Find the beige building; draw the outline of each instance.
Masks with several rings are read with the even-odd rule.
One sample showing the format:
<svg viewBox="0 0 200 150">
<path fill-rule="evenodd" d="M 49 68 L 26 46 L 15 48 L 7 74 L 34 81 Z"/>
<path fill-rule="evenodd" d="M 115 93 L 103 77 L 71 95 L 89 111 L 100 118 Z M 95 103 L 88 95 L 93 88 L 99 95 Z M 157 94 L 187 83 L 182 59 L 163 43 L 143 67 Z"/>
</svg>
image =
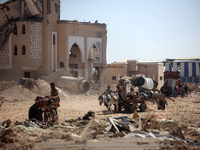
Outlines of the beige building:
<svg viewBox="0 0 200 150">
<path fill-rule="evenodd" d="M 146 77 L 150 78 L 158 82 L 158 88 L 159 88 L 163 85 L 164 81 L 164 76 L 163 71 L 164 73 L 164 68 L 163 63 L 156 62 L 150 61 L 141 61 L 131 60 L 127 60 L 125 61 L 119 62 L 115 62 L 107 65 L 106 68 L 106 83 L 109 84 L 118 84 L 120 77 L 125 76 L 131 76 L 139 74 L 143 74 Z"/>
<path fill-rule="evenodd" d="M 14 80 L 18 81 L 20 77 L 24 77 L 37 78 L 41 76 L 48 75 L 60 68 L 64 68 L 72 72 L 73 76 L 77 77 L 79 76 L 88 79 L 95 77 L 97 81 L 102 77 L 101 82 L 105 84 L 106 78 L 106 71 L 105 73 L 106 59 L 107 33 L 106 24 L 101 24 L 96 21 L 95 23 L 74 21 L 60 20 L 60 0 L 10 0 L 0 5 L 0 34 L 1 38 L 0 43 L 0 80 Z"/>
</svg>

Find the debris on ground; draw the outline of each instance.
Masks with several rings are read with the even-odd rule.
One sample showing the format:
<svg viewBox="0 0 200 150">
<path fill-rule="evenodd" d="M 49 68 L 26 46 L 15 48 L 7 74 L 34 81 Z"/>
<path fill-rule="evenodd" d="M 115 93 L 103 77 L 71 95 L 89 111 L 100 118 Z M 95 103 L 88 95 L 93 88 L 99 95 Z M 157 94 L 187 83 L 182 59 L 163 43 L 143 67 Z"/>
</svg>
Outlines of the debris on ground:
<svg viewBox="0 0 200 150">
<path fill-rule="evenodd" d="M 94 111 L 91 111 L 87 112 L 87 113 L 84 117 L 83 115 L 83 120 L 92 120 L 90 119 L 95 117 L 95 112 Z"/>
<path fill-rule="evenodd" d="M 99 108 L 94 101 L 97 96 L 93 95 L 93 91 L 89 92 L 89 95 L 79 95 L 67 93 L 65 96 L 61 91 L 62 98 L 61 99 L 61 106 L 58 110 L 59 118 L 59 123 L 48 127 L 44 122 L 26 120 L 27 118 L 27 112 L 28 108 L 23 106 L 31 106 L 32 103 L 37 95 L 43 95 L 50 93 L 50 88 L 48 83 L 42 80 L 39 80 L 35 83 L 39 86 L 34 85 L 31 90 L 20 84 L 13 82 L 0 82 L 4 84 L 0 86 L 0 103 L 4 102 L 0 110 L 1 114 L 0 127 L 0 149 L 33 149 L 34 145 L 47 144 L 44 142 L 49 142 L 63 140 L 65 144 L 74 138 L 75 138 L 74 144 L 81 143 L 91 142 L 100 144 L 102 142 L 107 142 L 113 140 L 125 140 L 132 141 L 136 140 L 137 146 L 142 145 L 148 146 L 150 140 L 155 138 L 157 143 L 160 143 L 160 149 L 170 149 L 174 145 L 175 148 L 184 149 L 200 149 L 200 127 L 199 108 L 198 104 L 200 101 L 198 94 L 199 86 L 195 85 L 193 88 L 196 93 L 192 93 L 182 99 L 177 98 L 174 102 L 169 101 L 169 107 L 164 110 L 157 110 L 157 106 L 152 105 L 148 103 L 149 108 L 147 112 L 122 113 L 114 114 L 108 114 L 104 113 L 105 109 L 97 109 Z M 63 119 L 66 113 L 67 117 L 66 121 Z M 146 143 L 142 141 L 146 139 Z M 78 139 L 84 139 L 79 141 Z"/>
</svg>

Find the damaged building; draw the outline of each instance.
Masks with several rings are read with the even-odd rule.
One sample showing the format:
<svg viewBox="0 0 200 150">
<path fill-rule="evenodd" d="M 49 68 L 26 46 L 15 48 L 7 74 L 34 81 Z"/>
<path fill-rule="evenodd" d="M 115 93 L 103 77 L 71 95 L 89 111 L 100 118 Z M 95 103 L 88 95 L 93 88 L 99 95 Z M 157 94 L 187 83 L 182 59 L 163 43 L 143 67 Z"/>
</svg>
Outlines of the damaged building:
<svg viewBox="0 0 200 150">
<path fill-rule="evenodd" d="M 36 78 L 50 74 L 60 68 L 63 68 L 70 71 L 74 77 L 83 77 L 87 79 L 94 78 L 104 83 L 106 74 L 105 70 L 106 62 L 106 56 L 107 34 L 106 24 L 95 22 L 95 23 L 64 20 L 60 20 L 60 0 L 10 0 L 0 4 L 0 37 L 1 35 L 0 44 L 0 80 L 14 80 L 18 81 L 20 77 Z"/>
<path fill-rule="evenodd" d="M 164 83 L 164 76 L 163 71 L 164 73 L 164 68 L 163 63 L 155 61 L 146 61 L 128 60 L 123 60 L 125 61 L 116 62 L 109 64 L 107 64 L 106 75 L 106 83 L 115 85 L 118 84 L 119 79 L 124 76 L 134 76 L 138 74 L 141 74 L 148 78 L 150 78 L 154 80 L 158 83 L 159 90 Z"/>
</svg>

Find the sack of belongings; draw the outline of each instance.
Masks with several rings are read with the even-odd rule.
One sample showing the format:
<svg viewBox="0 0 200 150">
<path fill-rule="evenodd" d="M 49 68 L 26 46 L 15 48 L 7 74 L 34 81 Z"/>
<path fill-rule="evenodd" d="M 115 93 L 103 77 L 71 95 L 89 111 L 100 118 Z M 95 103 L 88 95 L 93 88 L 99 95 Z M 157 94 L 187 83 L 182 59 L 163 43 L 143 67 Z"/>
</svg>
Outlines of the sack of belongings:
<svg viewBox="0 0 200 150">
<path fill-rule="evenodd" d="M 37 96 L 35 100 L 38 104 L 39 102 L 39 107 L 42 108 L 46 107 L 47 106 L 51 106 L 51 108 L 56 108 L 60 106 L 59 101 L 60 103 L 60 99 L 59 96 L 43 97 L 45 96 Z"/>
</svg>

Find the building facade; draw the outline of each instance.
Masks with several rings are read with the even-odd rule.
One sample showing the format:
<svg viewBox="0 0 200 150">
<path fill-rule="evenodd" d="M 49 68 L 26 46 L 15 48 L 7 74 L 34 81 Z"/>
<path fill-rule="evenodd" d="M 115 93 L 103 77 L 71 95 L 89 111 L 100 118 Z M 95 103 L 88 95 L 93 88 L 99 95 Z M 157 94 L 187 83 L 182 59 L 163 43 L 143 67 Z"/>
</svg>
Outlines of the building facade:
<svg viewBox="0 0 200 150">
<path fill-rule="evenodd" d="M 200 83 L 200 58 L 176 58 L 174 59 L 166 59 L 166 61 L 164 61 L 165 67 L 165 71 L 180 71 L 180 76 L 181 83 L 190 82 L 196 83 Z"/>
<path fill-rule="evenodd" d="M 0 5 L 0 33 L 1 37 L 0 44 L 0 80 L 14 80 L 18 81 L 20 77 L 37 78 L 41 76 L 48 75 L 60 68 L 68 69 L 75 77 L 84 77 L 87 79 L 93 78 L 95 73 L 96 81 L 101 79 L 101 83 L 105 82 L 106 74 L 105 70 L 106 62 L 107 33 L 106 24 L 102 24 L 97 22 L 93 23 L 87 22 L 70 21 L 66 20 L 60 20 L 60 0 L 10 0 Z"/>
<path fill-rule="evenodd" d="M 139 74 L 142 74 L 146 76 L 144 77 L 150 78 L 158 82 L 158 88 L 160 88 L 164 83 L 164 73 L 163 75 L 164 68 L 163 64 L 158 62 L 143 61 L 129 60 L 125 60 L 127 61 L 119 62 L 115 62 L 107 65 L 106 68 L 106 83 L 109 84 L 118 84 L 119 79 L 124 76 L 131 76 Z"/>
</svg>

